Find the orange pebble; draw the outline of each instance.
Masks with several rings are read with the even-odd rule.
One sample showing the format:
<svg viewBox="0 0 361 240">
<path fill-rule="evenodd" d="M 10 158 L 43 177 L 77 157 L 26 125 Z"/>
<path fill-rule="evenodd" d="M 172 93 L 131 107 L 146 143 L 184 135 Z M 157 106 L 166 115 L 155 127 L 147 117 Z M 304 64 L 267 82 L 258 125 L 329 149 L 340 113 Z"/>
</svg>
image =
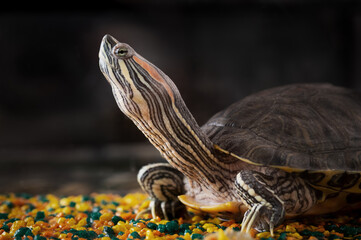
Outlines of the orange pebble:
<svg viewBox="0 0 361 240">
<path fill-rule="evenodd" d="M 130 220 L 135 217 L 133 215 L 135 214 L 129 213 L 123 213 L 125 214 L 121 214 L 121 217 L 126 220 Z"/>
<path fill-rule="evenodd" d="M 85 218 L 86 219 L 87 218 L 87 214 L 83 213 L 79 213 L 75 216 L 75 220 L 77 221 L 81 221 L 80 220 Z"/>
<path fill-rule="evenodd" d="M 252 228 L 250 230 L 250 234 L 252 238 L 256 238 L 256 234 L 258 234 L 258 231 Z"/>
<path fill-rule="evenodd" d="M 146 225 L 144 223 L 140 222 L 139 221 L 136 225 L 137 227 L 142 228 L 142 229 L 146 227 Z"/>
<path fill-rule="evenodd" d="M 156 230 L 154 230 L 153 233 L 155 236 L 161 236 L 162 234 L 160 231 Z"/>
<path fill-rule="evenodd" d="M 0 240 L 9 240 L 12 238 L 7 236 L 2 235 L 0 235 Z"/>
<path fill-rule="evenodd" d="M 146 233 L 148 229 L 144 228 L 143 228 L 138 232 L 141 237 L 147 236 L 146 235 Z M 144 223 L 143 225 L 145 226 Z"/>
<path fill-rule="evenodd" d="M 43 236 L 47 238 L 53 237 L 53 231 L 51 230 L 46 230 L 48 231 L 44 231 Z"/>
</svg>

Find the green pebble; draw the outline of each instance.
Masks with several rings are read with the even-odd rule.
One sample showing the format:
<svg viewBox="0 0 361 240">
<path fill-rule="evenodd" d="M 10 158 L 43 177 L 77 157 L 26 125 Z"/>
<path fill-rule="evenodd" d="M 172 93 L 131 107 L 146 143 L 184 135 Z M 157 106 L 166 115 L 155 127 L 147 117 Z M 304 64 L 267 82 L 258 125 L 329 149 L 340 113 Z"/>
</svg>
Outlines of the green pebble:
<svg viewBox="0 0 361 240">
<path fill-rule="evenodd" d="M 233 227 L 233 230 L 236 231 L 240 231 L 240 228 L 238 227 Z"/>
<path fill-rule="evenodd" d="M 192 224 L 186 223 L 184 223 L 180 225 L 179 228 L 180 231 L 188 230 L 191 225 Z"/>
<path fill-rule="evenodd" d="M 75 207 L 76 205 L 76 203 L 72 201 L 69 203 L 70 208 L 71 207 Z"/>
<path fill-rule="evenodd" d="M 16 222 L 14 221 L 21 220 L 17 218 L 13 218 L 8 220 L 7 220 L 2 224 L 7 225 L 5 224 Z"/>
<path fill-rule="evenodd" d="M 23 228 L 19 228 L 15 233 L 14 236 L 15 238 L 20 237 L 20 238 L 24 236 L 34 236 L 30 228 L 26 227 L 21 227 Z"/>
<path fill-rule="evenodd" d="M 26 213 L 28 213 L 35 209 L 35 206 L 33 204 L 29 203 L 25 205 L 29 206 L 28 207 L 26 211 Z"/>
<path fill-rule="evenodd" d="M 157 224 L 150 222 L 146 225 L 149 229 L 156 230 L 157 228 Z"/>
<path fill-rule="evenodd" d="M 49 200 L 45 197 L 47 196 L 39 195 L 38 198 L 39 201 L 44 202 L 49 202 Z"/>
<path fill-rule="evenodd" d="M 26 199 L 30 199 L 32 196 L 32 195 L 25 193 L 17 193 L 16 196 L 22 198 Z"/>
<path fill-rule="evenodd" d="M 99 220 L 99 219 L 101 215 L 101 213 L 99 212 L 93 212 L 90 214 L 90 218 L 93 220 Z"/>
<path fill-rule="evenodd" d="M 80 238 L 93 239 L 97 237 L 97 234 L 93 231 L 79 230 L 71 229 L 69 232 L 73 233 L 73 235 L 77 235 Z"/>
<path fill-rule="evenodd" d="M 9 232 L 10 231 L 10 227 L 8 225 L 4 224 L 2 228 L 0 229 L 2 229 L 6 232 Z"/>
<path fill-rule="evenodd" d="M 45 213 L 41 211 L 39 211 L 39 213 L 38 211 L 34 220 L 37 221 L 43 221 L 45 217 Z"/>
<path fill-rule="evenodd" d="M 115 234 L 112 228 L 107 226 L 105 226 L 103 230 L 103 232 L 104 232 L 106 236 L 111 237 L 113 237 Z"/>
<path fill-rule="evenodd" d="M 167 222 L 166 225 L 166 231 L 170 233 L 174 233 L 174 232 L 178 231 L 179 227 L 179 225 L 177 221 L 173 220 L 174 221 Z"/>
<path fill-rule="evenodd" d="M 47 240 L 45 237 L 38 235 L 37 234 L 34 238 L 34 240 Z"/>
<path fill-rule="evenodd" d="M 93 207 L 92 212 L 95 213 L 100 211 L 101 209 L 101 207 L 97 206 L 95 207 Z"/>
<path fill-rule="evenodd" d="M 13 208 L 14 206 L 15 205 L 11 202 L 9 201 L 5 201 L 1 204 L 4 204 L 8 206 L 9 208 Z"/>
<path fill-rule="evenodd" d="M 133 232 L 128 235 L 133 237 L 133 239 L 141 239 L 141 237 L 137 232 Z"/>
<path fill-rule="evenodd" d="M 286 232 L 282 232 L 279 237 L 278 240 L 286 240 L 287 236 L 287 233 Z"/>
<path fill-rule="evenodd" d="M 8 219 L 8 214 L 6 213 L 0 213 L 0 219 Z"/>
<path fill-rule="evenodd" d="M 328 238 L 329 240 L 340 239 L 342 238 L 334 234 L 330 234 L 330 236 Z"/>
<path fill-rule="evenodd" d="M 122 218 L 118 216 L 113 216 L 111 220 L 114 224 L 115 225 L 120 221 L 121 221 L 125 222 L 126 221 Z"/>
<path fill-rule="evenodd" d="M 204 238 L 202 234 L 199 234 L 195 233 L 191 235 L 191 239 L 193 240 L 198 239 L 203 239 Z"/>
<path fill-rule="evenodd" d="M 165 233 L 166 231 L 166 225 L 162 224 L 158 224 L 157 230 L 162 233 Z"/>
<path fill-rule="evenodd" d="M 125 233 L 121 231 L 117 234 L 119 235 L 120 235 L 120 236 L 124 234 Z"/>
<path fill-rule="evenodd" d="M 83 195 L 82 198 L 82 202 L 90 201 L 91 199 L 91 197 L 86 195 Z"/>
</svg>

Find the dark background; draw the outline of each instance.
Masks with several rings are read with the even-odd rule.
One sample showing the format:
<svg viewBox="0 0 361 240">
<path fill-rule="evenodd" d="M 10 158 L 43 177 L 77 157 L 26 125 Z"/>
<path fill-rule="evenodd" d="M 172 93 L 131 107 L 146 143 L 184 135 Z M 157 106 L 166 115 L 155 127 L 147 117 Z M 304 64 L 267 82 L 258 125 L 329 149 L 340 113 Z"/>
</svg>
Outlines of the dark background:
<svg viewBox="0 0 361 240">
<path fill-rule="evenodd" d="M 111 93 L 110 87 L 100 72 L 98 66 L 98 51 L 101 38 L 107 33 L 132 46 L 136 51 L 159 67 L 173 79 L 198 123 L 202 124 L 215 113 L 233 102 L 254 92 L 279 85 L 303 82 L 328 82 L 361 91 L 361 5 L 356 1 L 298 1 L 294 0 L 242 1 L 206 1 L 198 0 L 156 1 L 123 1 L 71 2 L 63 2 L 52 5 L 35 5 L 30 1 L 26 3 L 14 2 L 0 11 L 0 192 L 16 192 L 70 194 L 89 193 L 93 191 L 124 193 L 138 187 L 135 178 L 136 170 L 144 163 L 161 160 L 158 153 L 132 123 L 118 109 Z"/>
</svg>

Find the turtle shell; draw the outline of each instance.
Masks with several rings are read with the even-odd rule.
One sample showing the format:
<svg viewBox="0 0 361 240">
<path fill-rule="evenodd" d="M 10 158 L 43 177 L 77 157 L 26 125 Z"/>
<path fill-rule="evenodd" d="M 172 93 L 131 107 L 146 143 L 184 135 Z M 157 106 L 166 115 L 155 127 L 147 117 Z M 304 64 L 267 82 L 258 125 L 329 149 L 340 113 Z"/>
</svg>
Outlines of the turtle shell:
<svg viewBox="0 0 361 240">
<path fill-rule="evenodd" d="M 295 84 L 269 89 L 249 96 L 213 116 L 202 128 L 212 142 L 221 148 L 241 158 L 245 158 L 255 164 L 285 168 L 291 171 L 305 170 L 324 171 L 342 171 L 361 172 L 361 95 L 350 90 L 327 84 Z"/>
</svg>

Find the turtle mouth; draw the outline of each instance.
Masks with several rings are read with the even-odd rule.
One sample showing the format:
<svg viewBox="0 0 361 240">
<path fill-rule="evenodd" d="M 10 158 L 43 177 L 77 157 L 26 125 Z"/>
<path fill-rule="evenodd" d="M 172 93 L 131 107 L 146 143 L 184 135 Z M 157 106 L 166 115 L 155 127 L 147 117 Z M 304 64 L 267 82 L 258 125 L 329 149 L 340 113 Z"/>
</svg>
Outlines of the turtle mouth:
<svg viewBox="0 0 361 240">
<path fill-rule="evenodd" d="M 100 45 L 99 54 L 98 53 L 99 61 L 99 67 L 101 71 L 108 81 L 110 82 L 109 75 L 109 67 L 112 66 L 112 62 L 113 62 L 111 55 L 111 52 L 114 46 L 119 43 L 115 38 L 108 34 L 104 36 Z"/>
<path fill-rule="evenodd" d="M 100 45 L 100 48 L 98 56 L 100 61 L 102 61 L 109 62 L 110 58 L 111 52 L 114 46 L 118 43 L 119 43 L 115 38 L 107 34 L 107 35 L 104 36 Z"/>
</svg>

